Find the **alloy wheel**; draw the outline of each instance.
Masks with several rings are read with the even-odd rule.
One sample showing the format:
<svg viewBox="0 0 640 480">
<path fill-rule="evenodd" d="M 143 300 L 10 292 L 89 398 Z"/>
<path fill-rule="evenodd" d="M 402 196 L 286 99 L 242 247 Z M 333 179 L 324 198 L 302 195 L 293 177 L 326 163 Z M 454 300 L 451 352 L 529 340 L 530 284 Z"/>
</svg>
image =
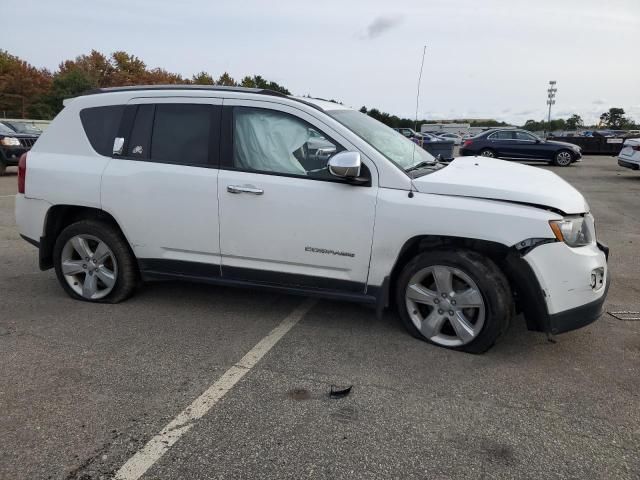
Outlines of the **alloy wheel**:
<svg viewBox="0 0 640 480">
<path fill-rule="evenodd" d="M 432 342 L 443 346 L 454 347 L 465 345 L 473 341 L 480 333 L 485 322 L 486 307 L 483 297 L 476 283 L 465 273 L 459 269 L 453 267 L 441 265 L 434 265 L 423 269 L 414 274 L 407 286 L 405 294 L 406 308 L 413 323 L 424 336 Z"/>
<path fill-rule="evenodd" d="M 61 254 L 61 268 L 64 278 L 75 293 L 89 300 L 98 300 L 107 296 L 115 286 L 118 273 L 117 262 L 115 256 L 107 244 L 95 236 L 82 234 L 70 238 L 63 247 Z"/>
<path fill-rule="evenodd" d="M 571 154 L 569 152 L 564 151 L 560 152 L 556 155 L 556 160 L 557 164 L 561 166 L 565 166 L 570 164 L 572 160 Z"/>
<path fill-rule="evenodd" d="M 481 152 L 481 156 L 488 157 L 493 157 L 495 156 L 493 152 L 494 151 L 489 150 L 485 150 Z"/>
</svg>

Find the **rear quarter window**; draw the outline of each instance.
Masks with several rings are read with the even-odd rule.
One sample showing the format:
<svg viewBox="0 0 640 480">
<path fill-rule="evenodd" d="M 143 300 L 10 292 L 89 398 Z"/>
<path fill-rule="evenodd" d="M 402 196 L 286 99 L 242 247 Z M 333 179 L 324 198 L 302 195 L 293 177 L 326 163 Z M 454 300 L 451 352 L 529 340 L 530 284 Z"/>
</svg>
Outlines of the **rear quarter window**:
<svg viewBox="0 0 640 480">
<path fill-rule="evenodd" d="M 101 155 L 112 157 L 114 139 L 117 135 L 125 105 L 114 105 L 112 106 L 94 107 L 81 110 L 80 117 L 84 130 L 94 150 Z"/>
</svg>

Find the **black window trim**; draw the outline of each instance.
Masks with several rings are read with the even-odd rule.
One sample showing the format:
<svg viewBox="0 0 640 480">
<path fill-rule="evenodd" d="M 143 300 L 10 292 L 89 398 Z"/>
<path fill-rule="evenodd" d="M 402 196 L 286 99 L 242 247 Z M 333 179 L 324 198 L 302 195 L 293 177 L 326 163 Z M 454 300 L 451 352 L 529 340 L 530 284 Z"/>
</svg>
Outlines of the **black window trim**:
<svg viewBox="0 0 640 480">
<path fill-rule="evenodd" d="M 353 186 L 372 187 L 372 176 L 369 168 L 363 161 L 361 169 L 361 177 L 367 177 L 369 182 L 359 183 L 352 183 L 347 180 L 336 178 L 320 178 L 300 175 L 269 171 L 254 170 L 238 168 L 233 165 L 234 120 L 234 110 L 237 108 L 246 108 L 267 110 L 276 112 L 291 116 L 311 126 L 324 136 L 328 140 L 334 143 L 345 151 L 347 150 L 341 143 L 336 141 L 324 132 L 324 130 L 293 114 L 280 110 L 260 107 L 237 105 L 226 105 L 222 108 L 220 148 L 220 158 L 219 169 L 222 170 L 242 172 L 255 174 L 293 178 L 310 181 L 319 181 L 323 182 L 345 184 Z"/>
<path fill-rule="evenodd" d="M 118 136 L 125 139 L 123 148 L 123 152 L 127 152 L 129 148 L 129 143 L 139 107 L 143 105 L 152 105 L 153 108 L 151 135 L 153 135 L 153 125 L 155 118 L 156 106 L 160 104 L 183 105 L 203 105 L 209 107 L 210 111 L 210 126 L 209 137 L 208 160 L 206 164 L 196 163 L 175 162 L 150 158 L 148 152 L 142 157 L 123 154 L 124 155 L 110 155 L 114 159 L 138 161 L 144 162 L 192 167 L 216 169 L 220 168 L 222 112 L 222 105 L 206 103 L 176 102 L 159 102 L 130 104 L 126 105 L 118 132 Z M 152 138 L 149 138 L 149 145 L 151 145 Z"/>
</svg>

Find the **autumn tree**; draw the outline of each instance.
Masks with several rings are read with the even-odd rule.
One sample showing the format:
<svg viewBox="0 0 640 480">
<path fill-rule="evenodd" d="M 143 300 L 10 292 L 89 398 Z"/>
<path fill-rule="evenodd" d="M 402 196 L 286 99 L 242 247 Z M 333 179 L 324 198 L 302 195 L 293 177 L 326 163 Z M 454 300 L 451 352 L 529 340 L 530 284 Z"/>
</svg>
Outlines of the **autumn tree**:
<svg viewBox="0 0 640 480">
<path fill-rule="evenodd" d="M 9 117 L 25 117 L 34 102 L 48 91 L 52 80 L 50 72 L 45 69 L 39 69 L 1 49 L 0 52 L 0 112 Z"/>
<path fill-rule="evenodd" d="M 84 73 L 94 88 L 112 86 L 113 82 L 113 76 L 115 69 L 110 58 L 93 49 L 90 54 L 77 56 L 74 60 L 66 60 L 59 65 L 57 74 L 63 75 L 73 71 L 80 71 Z"/>
<path fill-rule="evenodd" d="M 147 77 L 146 64 L 140 59 L 123 51 L 116 51 L 111 56 L 111 64 L 114 70 L 111 76 L 111 84 L 115 86 L 121 86 L 143 84 Z"/>
<path fill-rule="evenodd" d="M 181 75 L 169 72 L 161 68 L 156 68 L 146 71 L 138 83 L 152 85 L 177 84 L 181 84 L 186 82 Z"/>
</svg>

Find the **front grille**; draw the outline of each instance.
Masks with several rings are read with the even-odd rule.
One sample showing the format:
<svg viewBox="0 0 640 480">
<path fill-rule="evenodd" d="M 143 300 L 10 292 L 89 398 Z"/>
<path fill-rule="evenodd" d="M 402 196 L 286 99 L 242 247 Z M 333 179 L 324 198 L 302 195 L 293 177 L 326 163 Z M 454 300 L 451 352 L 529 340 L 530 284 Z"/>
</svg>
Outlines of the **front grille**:
<svg viewBox="0 0 640 480">
<path fill-rule="evenodd" d="M 21 144 L 21 146 L 28 148 L 31 148 L 34 144 L 36 140 L 37 139 L 21 138 L 19 140 Z"/>
</svg>

